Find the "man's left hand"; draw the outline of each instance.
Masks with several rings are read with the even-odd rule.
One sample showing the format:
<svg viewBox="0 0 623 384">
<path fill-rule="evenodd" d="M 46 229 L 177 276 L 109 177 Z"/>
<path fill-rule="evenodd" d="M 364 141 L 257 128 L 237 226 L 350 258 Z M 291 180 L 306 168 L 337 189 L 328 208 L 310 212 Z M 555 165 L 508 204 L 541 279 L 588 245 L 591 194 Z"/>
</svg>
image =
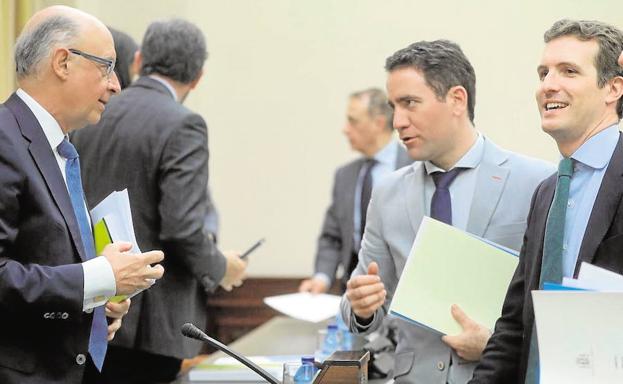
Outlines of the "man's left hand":
<svg viewBox="0 0 623 384">
<path fill-rule="evenodd" d="M 131 303 L 130 299 L 126 299 L 118 303 L 110 302 L 106 303 L 105 311 L 107 317 L 113 319 L 108 326 L 108 342 L 114 338 L 116 332 L 120 329 L 122 322 L 122 317 L 127 314 Z"/>
<path fill-rule="evenodd" d="M 442 337 L 443 341 L 457 352 L 458 356 L 468 361 L 478 361 L 482 354 L 491 335 L 491 331 L 485 327 L 471 319 L 458 305 L 452 305 L 451 312 L 453 317 L 462 328 L 463 332 L 457 335 L 447 335 Z"/>
</svg>

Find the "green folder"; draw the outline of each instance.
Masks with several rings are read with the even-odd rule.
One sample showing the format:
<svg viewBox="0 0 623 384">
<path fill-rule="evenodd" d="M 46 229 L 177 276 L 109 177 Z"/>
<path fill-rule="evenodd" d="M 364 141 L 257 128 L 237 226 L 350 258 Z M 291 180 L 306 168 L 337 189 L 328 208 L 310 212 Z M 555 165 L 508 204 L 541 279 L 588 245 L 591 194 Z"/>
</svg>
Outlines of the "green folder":
<svg viewBox="0 0 623 384">
<path fill-rule="evenodd" d="M 96 255 L 101 255 L 105 247 L 113 242 L 108 229 L 105 218 L 104 217 L 94 225 L 94 236 Z M 128 297 L 125 295 L 118 295 L 110 298 L 109 301 L 117 303 L 123 301 Z"/>
<path fill-rule="evenodd" d="M 408 259 L 403 270 L 390 307 L 390 313 L 414 323 L 429 328 L 442 334 L 459 334 L 462 330 L 451 314 L 451 304 L 457 304 L 474 320 L 492 329 L 501 312 L 501 308 L 511 279 L 518 263 L 518 258 L 513 251 L 433 219 L 425 217 L 421 224 Z"/>
</svg>

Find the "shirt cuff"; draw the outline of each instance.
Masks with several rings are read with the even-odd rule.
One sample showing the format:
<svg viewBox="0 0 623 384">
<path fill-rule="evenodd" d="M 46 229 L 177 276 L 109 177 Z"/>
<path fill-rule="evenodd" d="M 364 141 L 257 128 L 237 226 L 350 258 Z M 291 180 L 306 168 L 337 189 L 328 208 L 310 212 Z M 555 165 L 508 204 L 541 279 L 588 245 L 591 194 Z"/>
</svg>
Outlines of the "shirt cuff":
<svg viewBox="0 0 623 384">
<path fill-rule="evenodd" d="M 84 293 L 83 310 L 86 311 L 105 304 L 116 292 L 116 283 L 112 267 L 105 257 L 96 257 L 83 263 L 82 264 L 84 275 Z"/>
<path fill-rule="evenodd" d="M 377 315 L 376 311 L 368 321 L 367 319 L 367 324 L 362 324 L 358 321 L 357 316 L 353 313 L 351 311 L 351 317 L 352 323 L 357 331 L 362 332 L 364 332 L 370 328 L 374 322 L 375 318 Z"/>
<path fill-rule="evenodd" d="M 332 288 L 331 287 L 331 278 L 326 274 L 321 272 L 317 272 L 319 273 L 314 274 L 313 278 L 316 279 L 323 281 L 328 289 Z"/>
</svg>

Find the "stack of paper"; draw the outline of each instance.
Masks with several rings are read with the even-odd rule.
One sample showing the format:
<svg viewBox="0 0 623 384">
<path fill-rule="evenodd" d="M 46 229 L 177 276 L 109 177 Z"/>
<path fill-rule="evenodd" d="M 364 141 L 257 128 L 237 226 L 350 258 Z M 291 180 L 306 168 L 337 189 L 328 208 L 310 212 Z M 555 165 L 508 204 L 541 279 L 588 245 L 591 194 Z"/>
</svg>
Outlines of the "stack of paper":
<svg viewBox="0 0 623 384">
<path fill-rule="evenodd" d="M 509 283 L 519 262 L 515 252 L 425 216 L 421 224 L 408 259 L 403 270 L 390 307 L 390 313 L 413 323 L 425 326 L 443 334 L 457 334 L 463 330 L 453 318 L 450 311 L 452 304 L 457 304 L 475 321 L 492 329 L 499 316 Z"/>
<path fill-rule="evenodd" d="M 623 315 L 623 276 L 583 262 L 577 279 L 564 278 L 561 285 L 549 284 L 544 288 L 556 290 L 532 291 L 539 348 L 540 370 L 540 384 L 564 383 L 569 384 L 598 384 L 623 383 L 623 331 L 620 326 Z"/>
<path fill-rule="evenodd" d="M 93 225 L 96 255 L 100 255 L 105 246 L 113 242 L 118 242 L 122 241 L 132 243 L 131 253 L 141 253 L 136 240 L 131 213 L 129 198 L 127 188 L 122 191 L 117 191 L 112 193 L 91 210 L 90 214 Z M 124 300 L 127 296 L 113 296 L 109 301 L 118 302 Z"/>
<path fill-rule="evenodd" d="M 340 296 L 324 294 L 311 294 L 307 293 L 297 293 L 268 297 L 264 298 L 264 302 L 269 306 L 278 311 L 288 316 L 302 320 L 316 323 L 328 319 L 337 315 L 341 298 Z"/>
<path fill-rule="evenodd" d="M 222 383 L 227 382 L 248 382 L 253 383 L 264 380 L 258 374 L 231 357 L 222 357 L 210 364 L 204 363 L 198 365 L 189 371 L 189 381 L 201 381 Z M 253 356 L 249 357 L 250 360 L 261 367 L 278 380 L 282 380 L 283 370 L 283 363 L 293 361 L 300 361 L 300 356 L 291 356 Z"/>
</svg>

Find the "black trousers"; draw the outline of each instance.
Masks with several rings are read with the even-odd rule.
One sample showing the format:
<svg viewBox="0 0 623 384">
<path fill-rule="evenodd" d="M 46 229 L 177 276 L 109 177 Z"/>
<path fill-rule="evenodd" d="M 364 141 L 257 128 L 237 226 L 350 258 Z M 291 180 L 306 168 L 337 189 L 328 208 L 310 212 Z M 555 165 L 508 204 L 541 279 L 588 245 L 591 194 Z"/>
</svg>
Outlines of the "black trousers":
<svg viewBox="0 0 623 384">
<path fill-rule="evenodd" d="M 158 384 L 169 383 L 175 380 L 180 370 L 181 366 L 182 360 L 166 356 L 158 355 L 142 351 L 119 347 L 109 345 L 103 369 L 101 373 L 97 372 L 90 358 L 88 358 L 83 384 Z"/>
</svg>

